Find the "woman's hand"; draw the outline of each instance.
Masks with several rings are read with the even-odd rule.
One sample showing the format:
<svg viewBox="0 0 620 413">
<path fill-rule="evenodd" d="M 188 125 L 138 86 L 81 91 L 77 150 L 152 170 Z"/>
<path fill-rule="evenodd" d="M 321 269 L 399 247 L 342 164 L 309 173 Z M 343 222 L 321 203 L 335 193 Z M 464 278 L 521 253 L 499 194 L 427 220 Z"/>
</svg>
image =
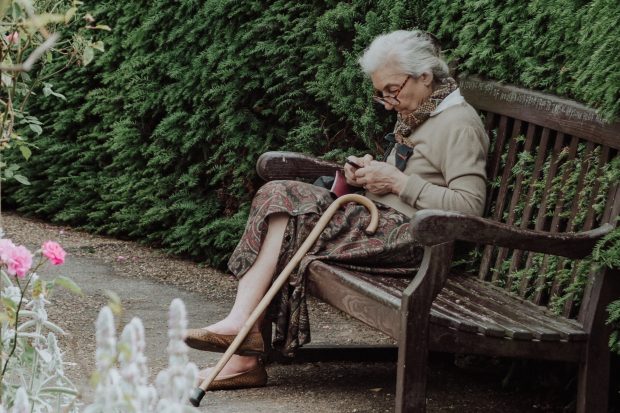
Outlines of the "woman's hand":
<svg viewBox="0 0 620 413">
<path fill-rule="evenodd" d="M 399 194 L 406 184 L 407 180 L 407 175 L 394 166 L 384 162 L 370 161 L 368 165 L 355 171 L 355 181 L 357 185 L 362 187 L 373 194 L 381 195 L 391 193 Z"/>
<path fill-rule="evenodd" d="M 362 187 L 364 184 L 357 182 L 355 171 L 359 169 L 347 162 L 344 167 L 344 171 L 346 182 L 350 185 L 358 187 Z M 362 167 L 362 168 L 368 166 L 373 160 L 373 155 L 367 154 L 362 157 L 350 156 L 347 159 Z"/>
</svg>

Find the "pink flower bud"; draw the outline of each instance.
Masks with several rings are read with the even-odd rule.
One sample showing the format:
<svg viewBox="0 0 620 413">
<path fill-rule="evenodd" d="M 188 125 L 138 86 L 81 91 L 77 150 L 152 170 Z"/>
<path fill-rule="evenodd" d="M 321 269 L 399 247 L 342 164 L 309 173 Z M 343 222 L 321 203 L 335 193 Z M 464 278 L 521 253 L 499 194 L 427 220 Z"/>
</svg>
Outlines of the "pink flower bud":
<svg viewBox="0 0 620 413">
<path fill-rule="evenodd" d="M 7 43 L 11 44 L 15 44 L 15 45 L 19 43 L 19 32 L 16 31 L 6 36 L 6 39 Z"/>
<path fill-rule="evenodd" d="M 7 239 L 0 239 L 0 261 L 4 263 L 8 263 L 8 254 L 15 246 L 13 242 L 11 240 Z"/>
<path fill-rule="evenodd" d="M 60 265 L 64 263 L 66 253 L 60 245 L 56 242 L 50 240 L 45 242 L 42 246 L 42 253 L 45 257 L 49 259 L 52 265 Z"/>
</svg>

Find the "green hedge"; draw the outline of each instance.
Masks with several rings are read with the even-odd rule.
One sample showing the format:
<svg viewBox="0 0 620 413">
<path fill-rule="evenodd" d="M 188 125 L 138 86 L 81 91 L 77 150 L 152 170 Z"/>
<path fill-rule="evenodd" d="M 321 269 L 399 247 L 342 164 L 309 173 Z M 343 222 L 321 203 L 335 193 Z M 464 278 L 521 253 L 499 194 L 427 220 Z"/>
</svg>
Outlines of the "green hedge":
<svg viewBox="0 0 620 413">
<path fill-rule="evenodd" d="M 599 110 L 608 119 L 618 114 L 620 17 L 614 1 L 531 1 L 528 6 L 516 1 L 325 1 L 235 1 L 231 0 L 109 1 L 86 2 L 96 18 L 114 29 L 105 41 L 107 50 L 89 68 L 72 68 L 52 82 L 55 90 L 67 96 L 67 102 L 34 101 L 30 110 L 45 122 L 44 133 L 33 142 L 38 148 L 23 170 L 34 185 L 9 187 L 4 196 L 21 211 L 98 232 L 133 238 L 221 266 L 243 230 L 251 197 L 260 184 L 253 169 L 259 153 L 274 149 L 296 150 L 340 159 L 345 152 L 378 151 L 383 133 L 391 128 L 392 115 L 378 112 L 370 102 L 371 88 L 358 69 L 356 59 L 376 34 L 399 28 L 423 27 L 438 33 L 460 70 L 576 98 Z"/>
</svg>

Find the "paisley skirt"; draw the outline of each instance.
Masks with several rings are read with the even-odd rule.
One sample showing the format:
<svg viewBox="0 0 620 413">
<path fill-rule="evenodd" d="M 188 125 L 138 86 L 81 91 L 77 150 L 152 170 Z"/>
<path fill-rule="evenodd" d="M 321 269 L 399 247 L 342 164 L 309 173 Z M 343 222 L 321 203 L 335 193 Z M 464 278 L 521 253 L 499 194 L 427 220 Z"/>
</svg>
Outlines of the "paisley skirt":
<svg viewBox="0 0 620 413">
<path fill-rule="evenodd" d="M 422 258 L 423 249 L 412 237 L 409 228 L 409 218 L 390 207 L 377 203 L 380 216 L 378 230 L 372 235 L 366 234 L 365 229 L 370 221 L 370 214 L 364 206 L 351 202 L 337 212 L 276 297 L 269 308 L 268 318 L 275 322 L 274 347 L 286 355 L 292 355 L 298 347 L 310 341 L 310 330 L 306 300 L 306 269 L 312 261 L 319 260 L 345 268 L 376 274 L 399 276 L 413 276 Z M 267 230 L 268 217 L 272 214 L 285 213 L 289 216 L 274 278 L 281 272 L 310 233 L 322 214 L 335 199 L 327 189 L 297 181 L 270 181 L 260 188 L 253 200 L 245 231 L 228 263 L 228 267 L 237 278 L 242 277 L 252 265 L 257 257 Z"/>
</svg>

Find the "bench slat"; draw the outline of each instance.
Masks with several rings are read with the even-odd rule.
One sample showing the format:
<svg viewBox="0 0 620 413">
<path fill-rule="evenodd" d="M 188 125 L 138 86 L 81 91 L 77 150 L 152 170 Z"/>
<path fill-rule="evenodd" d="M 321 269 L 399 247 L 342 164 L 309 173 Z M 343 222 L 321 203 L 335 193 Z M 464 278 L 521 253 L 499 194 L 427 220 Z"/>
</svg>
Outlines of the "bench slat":
<svg viewBox="0 0 620 413">
<path fill-rule="evenodd" d="M 596 174 L 598 178 L 601 176 L 604 165 L 606 164 L 609 158 L 610 149 L 607 147 L 602 147 L 599 155 L 598 170 Z M 584 229 L 587 230 L 593 228 L 594 223 L 595 219 L 595 208 L 589 208 L 584 225 Z M 599 193 L 601 180 L 597 179 L 594 184 L 594 187 L 588 204 L 593 205 Z"/>
<path fill-rule="evenodd" d="M 607 196 L 608 202 L 603 216 L 602 222 L 616 224 L 612 221 L 612 217 L 617 217 L 620 213 L 620 184 L 617 184 L 610 188 Z"/>
<path fill-rule="evenodd" d="M 471 277 L 460 277 L 459 282 L 455 282 L 445 287 L 457 291 L 471 291 L 470 295 L 478 299 L 481 305 L 489 306 L 494 310 L 512 318 L 516 323 L 520 323 L 534 331 L 537 338 L 546 341 L 566 340 L 571 341 L 577 341 L 585 339 L 585 334 L 582 328 L 571 320 L 567 320 L 550 313 L 546 308 L 537 306 L 528 301 L 515 296 L 506 294 L 502 289 L 481 283 Z"/>
<path fill-rule="evenodd" d="M 545 229 L 547 203 L 548 204 L 550 190 L 558 169 L 559 162 L 558 161 L 564 142 L 564 135 L 560 133 L 555 136 L 555 140 L 553 150 L 551 154 L 550 166 L 545 184 L 545 188 L 542 195 L 542 199 L 538 211 L 535 226 L 536 231 Z M 536 293 L 532 301 L 536 304 L 540 304 L 542 300 L 545 282 L 544 272 L 539 271 L 540 276 L 535 281 L 536 288 L 535 286 Z M 526 261 L 526 269 L 529 270 L 533 264 L 533 260 L 537 253 L 532 252 L 528 252 L 528 257 Z"/>
<path fill-rule="evenodd" d="M 512 131 L 509 137 L 510 139 L 508 152 L 503 169 L 499 192 L 496 199 L 495 208 L 493 219 L 497 221 L 503 222 L 503 216 L 505 208 L 507 204 L 507 200 L 509 193 L 509 183 L 512 179 L 512 170 L 516 162 L 519 145 L 515 137 L 520 135 L 521 124 L 522 124 L 520 120 L 514 120 Z M 506 250 L 501 248 L 497 251 L 494 268 L 499 268 L 499 264 L 505 259 Z M 492 281 L 497 281 L 500 272 L 495 271 L 492 276 Z"/>
<path fill-rule="evenodd" d="M 560 317 L 550 312 L 546 307 L 538 306 L 525 299 L 519 297 L 507 295 L 504 290 L 489 284 L 480 285 L 481 282 L 471 277 L 463 277 L 460 283 L 460 286 L 474 290 L 479 294 L 486 294 L 500 305 L 509 306 L 516 301 L 520 303 L 519 311 L 526 315 L 535 319 L 541 324 L 560 332 L 562 336 L 569 340 L 583 340 L 586 336 L 581 324 L 574 320 Z"/>
<path fill-rule="evenodd" d="M 517 176 L 509 206 L 507 223 L 511 224 L 515 224 L 517 206 L 523 197 L 522 186 L 523 188 L 523 175 L 522 173 Z M 526 140 L 522 151 L 525 153 L 530 153 L 534 145 L 534 141 L 536 129 L 535 125 L 530 123 L 527 126 Z M 519 251 L 514 251 L 512 255 L 510 269 L 506 283 L 506 289 L 510 289 L 513 279 L 512 274 L 514 265 L 520 260 Z M 509 252 L 508 248 L 501 248 L 498 257 L 497 262 L 500 263 L 505 260 Z M 524 218 L 522 218 L 523 223 Z"/>
<path fill-rule="evenodd" d="M 443 300 L 453 303 L 465 313 L 475 317 L 479 317 L 481 323 L 500 326 L 504 331 L 504 336 L 517 340 L 523 340 L 542 339 L 543 334 L 535 328 L 536 326 L 528 325 L 521 320 L 515 315 L 519 308 L 500 307 L 483 297 L 477 296 L 478 291 L 471 291 L 464 293 L 462 290 L 457 293 L 452 290 L 453 285 L 446 285 L 436 300 Z M 544 337 L 550 340 L 560 340 L 559 334 L 554 337 Z"/>
<path fill-rule="evenodd" d="M 506 328 L 479 314 L 472 313 L 454 303 L 440 295 L 433 303 L 432 310 L 438 311 L 438 318 L 446 318 L 449 326 L 461 331 L 477 333 L 485 336 L 500 337 L 505 337 L 506 333 Z M 439 322 L 435 323 L 444 325 L 447 323 Z"/>
<path fill-rule="evenodd" d="M 544 308 L 539 307 L 526 300 L 508 294 L 503 290 L 471 276 L 454 274 L 450 276 L 433 304 L 430 322 L 465 332 L 481 334 L 491 337 L 504 337 L 516 340 L 569 341 L 578 341 L 585 339 L 585 334 L 577 323 L 551 314 Z M 310 266 L 308 284 L 311 292 L 329 303 L 368 324 L 385 332 L 393 338 L 398 338 L 400 301 L 402 297 L 402 292 L 408 283 L 408 279 L 382 276 L 378 277 L 359 272 L 353 272 L 315 260 Z"/>
<path fill-rule="evenodd" d="M 549 137 L 550 133 L 549 129 L 545 128 L 542 130 L 541 139 L 538 148 L 533 174 L 528 184 L 529 188 L 527 195 L 528 202 L 526 204 L 520 226 L 522 228 L 528 228 L 531 220 L 534 209 L 534 203 L 530 201 L 533 199 L 535 188 L 535 184 L 540 178 L 547 151 L 547 147 L 549 143 Z M 525 252 L 521 250 L 516 250 L 511 261 L 510 273 L 514 272 L 521 264 Z M 523 277 L 519 290 L 519 296 L 524 297 L 529 287 L 529 277 Z M 526 259 L 526 268 L 528 267 Z"/>
</svg>

